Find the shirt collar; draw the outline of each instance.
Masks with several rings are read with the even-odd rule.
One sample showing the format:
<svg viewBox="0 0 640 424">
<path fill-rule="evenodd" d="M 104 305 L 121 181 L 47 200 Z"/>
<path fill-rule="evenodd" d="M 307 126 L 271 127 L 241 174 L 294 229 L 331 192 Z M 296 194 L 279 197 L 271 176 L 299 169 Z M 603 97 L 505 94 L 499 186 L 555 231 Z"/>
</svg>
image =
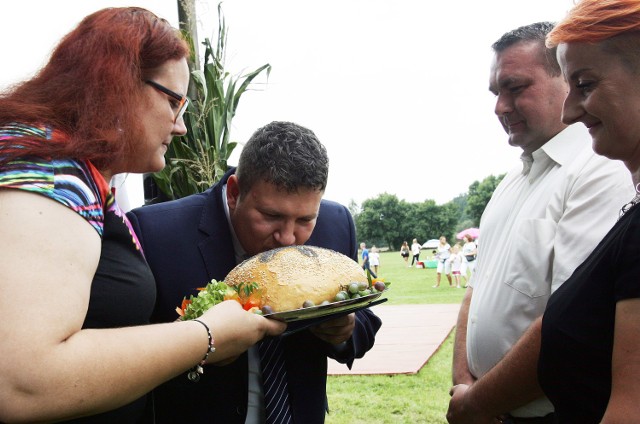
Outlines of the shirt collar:
<svg viewBox="0 0 640 424">
<path fill-rule="evenodd" d="M 552 138 L 537 150 L 530 154 L 523 152 L 521 156 L 523 163 L 522 174 L 528 175 L 533 164 L 543 164 L 550 160 L 561 166 L 568 164 L 575 158 L 577 152 L 581 150 L 586 140 L 590 139 L 583 124 L 575 124 L 569 126 Z"/>
<path fill-rule="evenodd" d="M 237 265 L 250 257 L 243 248 L 237 237 L 233 226 L 230 218 L 230 214 L 227 199 L 227 184 L 224 184 L 222 188 L 222 200 L 224 207 L 225 214 L 230 231 L 233 245 L 236 262 Z"/>
</svg>

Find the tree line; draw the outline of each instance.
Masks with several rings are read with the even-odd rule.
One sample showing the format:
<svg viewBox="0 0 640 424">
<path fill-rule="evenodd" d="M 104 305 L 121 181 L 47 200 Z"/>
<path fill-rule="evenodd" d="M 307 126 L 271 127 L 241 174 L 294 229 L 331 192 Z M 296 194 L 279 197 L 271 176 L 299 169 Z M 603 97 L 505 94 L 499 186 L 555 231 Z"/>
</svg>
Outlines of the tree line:
<svg viewBox="0 0 640 424">
<path fill-rule="evenodd" d="M 413 203 L 398 199 L 396 195 L 383 193 L 374 198 L 367 199 L 360 206 L 352 201 L 349 207 L 355 221 L 358 241 L 366 241 L 368 245 L 387 246 L 392 250 L 398 250 L 404 241 L 408 241 L 411 245 L 411 239 L 416 238 L 421 244 L 430 239 L 436 239 L 443 235 L 449 240 L 455 240 L 455 235 L 460 231 L 466 228 L 479 226 L 481 216 L 495 189 L 505 174 L 497 176 L 490 175 L 481 181 L 475 181 L 470 185 L 467 193 L 463 193 L 445 204 L 437 205 L 435 201 L 428 199 L 422 202 Z"/>
</svg>

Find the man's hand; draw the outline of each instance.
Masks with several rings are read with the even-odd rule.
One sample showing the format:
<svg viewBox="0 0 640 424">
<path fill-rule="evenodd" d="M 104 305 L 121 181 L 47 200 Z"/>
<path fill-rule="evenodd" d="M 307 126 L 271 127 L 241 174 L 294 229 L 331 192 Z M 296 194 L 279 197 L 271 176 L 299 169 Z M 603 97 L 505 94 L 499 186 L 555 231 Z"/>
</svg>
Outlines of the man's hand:
<svg viewBox="0 0 640 424">
<path fill-rule="evenodd" d="M 329 320 L 310 328 L 310 331 L 319 338 L 324 341 L 333 345 L 337 345 L 348 340 L 351 336 L 355 326 L 355 314 L 351 313 L 331 320 Z"/>
<path fill-rule="evenodd" d="M 499 424 L 501 421 L 495 417 L 487 416 L 480 408 L 474 408 L 469 398 L 470 391 L 469 390 L 471 386 L 464 384 L 459 384 L 452 387 L 450 391 L 451 398 L 446 416 L 447 420 L 450 424 Z"/>
</svg>

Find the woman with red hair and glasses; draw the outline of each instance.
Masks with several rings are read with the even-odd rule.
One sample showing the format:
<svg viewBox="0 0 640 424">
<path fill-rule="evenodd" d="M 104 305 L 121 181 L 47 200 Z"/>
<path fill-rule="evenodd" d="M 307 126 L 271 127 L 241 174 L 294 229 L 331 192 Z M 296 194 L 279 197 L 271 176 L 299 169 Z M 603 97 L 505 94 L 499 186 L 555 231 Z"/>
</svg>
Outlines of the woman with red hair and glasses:
<svg viewBox="0 0 640 424">
<path fill-rule="evenodd" d="M 587 259 L 551 297 L 544 313 L 538 373 L 540 385 L 554 405 L 560 423 L 638 423 L 640 419 L 640 280 L 640 207 L 636 206 L 639 194 L 622 208 L 619 220 Z M 562 119 L 567 124 L 582 122 L 590 131 L 594 152 L 614 160 L 621 160 L 627 167 L 637 191 L 640 187 L 640 0 L 581 0 L 547 37 L 547 45 L 557 47 L 557 54 L 562 72 L 570 87 L 564 106 Z"/>
<path fill-rule="evenodd" d="M 182 115 L 186 107 L 189 75 L 187 63 L 188 47 L 176 29 L 147 10 L 136 8 L 110 8 L 91 14 L 60 42 L 46 65 L 35 77 L 0 95 L 0 293 L 0 340 L 0 422 L 31 422 L 79 419 L 73 422 L 138 423 L 151 419 L 147 393 L 159 384 L 195 366 L 193 376 L 202 371 L 200 364 L 231 360 L 266 335 L 278 335 L 286 325 L 244 311 L 236 301 L 226 301 L 209 310 L 199 320 L 147 326 L 155 300 L 155 282 L 136 237 L 107 183 L 116 172 L 156 172 L 164 167 L 164 154 L 173 136 L 186 134 Z"/>
</svg>

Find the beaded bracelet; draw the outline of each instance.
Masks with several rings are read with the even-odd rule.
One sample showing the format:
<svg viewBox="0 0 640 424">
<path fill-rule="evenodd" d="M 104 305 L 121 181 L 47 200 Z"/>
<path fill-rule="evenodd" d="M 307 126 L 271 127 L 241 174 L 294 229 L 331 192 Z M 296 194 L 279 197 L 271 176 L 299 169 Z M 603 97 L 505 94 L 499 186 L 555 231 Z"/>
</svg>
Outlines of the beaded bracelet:
<svg viewBox="0 0 640 424">
<path fill-rule="evenodd" d="M 187 376 L 190 381 L 197 382 L 200 380 L 200 376 L 204 373 L 203 365 L 204 365 L 210 353 L 215 352 L 214 341 L 212 334 L 209 328 L 203 321 L 196 319 L 192 320 L 204 325 L 208 335 L 208 349 L 200 363 L 188 372 Z"/>
</svg>

